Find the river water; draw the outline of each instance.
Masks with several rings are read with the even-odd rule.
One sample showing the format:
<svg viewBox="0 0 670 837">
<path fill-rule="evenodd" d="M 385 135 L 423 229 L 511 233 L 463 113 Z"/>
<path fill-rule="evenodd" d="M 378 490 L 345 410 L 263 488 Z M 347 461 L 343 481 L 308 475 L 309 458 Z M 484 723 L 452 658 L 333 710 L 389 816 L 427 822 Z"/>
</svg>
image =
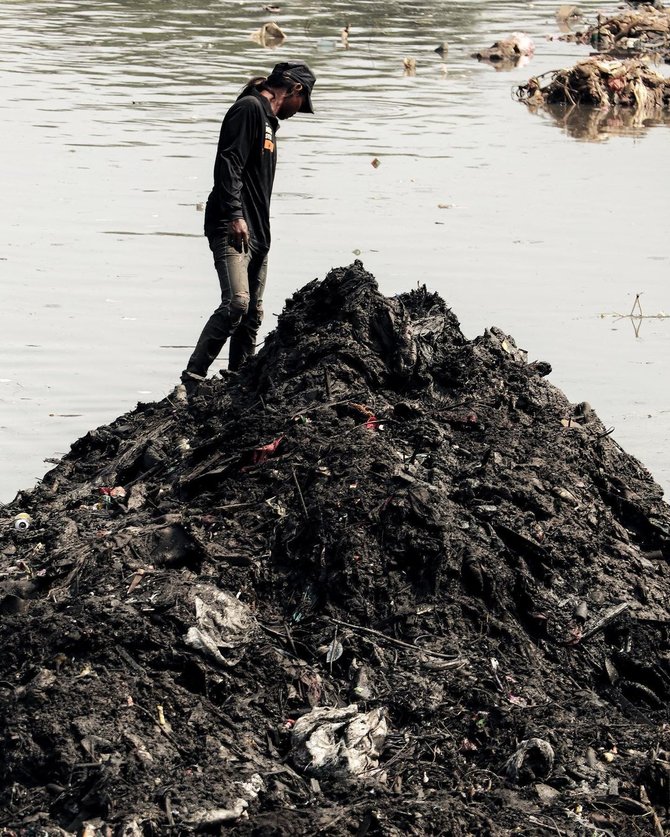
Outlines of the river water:
<svg viewBox="0 0 670 837">
<path fill-rule="evenodd" d="M 565 67 L 588 55 L 588 48 L 558 40 L 557 2 L 350 0 L 293 0 L 277 13 L 263 11 L 263 0 L 97 0 L 7 0 L 0 4 L 0 108 L 3 124 L 0 277 L 2 291 L 0 365 L 0 501 L 33 484 L 78 436 L 144 401 L 162 398 L 174 385 L 202 325 L 217 301 L 217 284 L 201 229 L 221 117 L 244 81 L 282 60 L 301 57 L 316 71 L 315 116 L 298 116 L 282 125 L 273 208 L 273 237 L 264 331 L 271 329 L 286 297 L 306 282 L 359 257 L 389 295 L 425 283 L 444 297 L 471 338 L 493 324 L 511 334 L 533 359 L 550 360 L 553 380 L 574 401 L 589 400 L 621 446 L 641 459 L 665 488 L 670 487 L 670 401 L 666 382 L 670 319 L 615 317 L 630 313 L 637 292 L 646 316 L 670 312 L 669 139 L 667 124 L 625 129 L 612 122 L 601 131 L 530 112 L 511 97 L 512 87 L 539 73 Z M 498 72 L 469 54 L 514 31 L 524 31 L 534 39 L 537 52 L 528 66 Z M 283 45 L 270 49 L 252 41 L 251 34 L 272 18 L 288 35 Z M 578 3 L 590 23 L 606 5 L 588 0 Z M 416 59 L 416 76 L 404 75 L 405 57 Z M 450 45 L 446 59 L 433 50 L 444 40 Z M 339 32 L 348 23 L 351 35 L 346 49 Z"/>
</svg>

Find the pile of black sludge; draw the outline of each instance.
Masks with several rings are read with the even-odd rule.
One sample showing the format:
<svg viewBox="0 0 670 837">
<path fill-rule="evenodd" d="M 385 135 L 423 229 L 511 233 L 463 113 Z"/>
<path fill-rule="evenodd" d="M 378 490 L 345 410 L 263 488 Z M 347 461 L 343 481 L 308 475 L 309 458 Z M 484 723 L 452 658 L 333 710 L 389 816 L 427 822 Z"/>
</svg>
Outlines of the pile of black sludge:
<svg viewBox="0 0 670 837">
<path fill-rule="evenodd" d="M 302 288 L 288 303 L 263 348 L 238 374 L 209 380 L 188 404 L 178 391 L 159 403 L 146 404 L 83 437 L 36 488 L 2 509 L 0 549 L 0 688 L 2 736 L 0 834 L 7 835 L 356 835 L 661 834 L 668 824 L 670 745 L 667 705 L 670 689 L 670 510 L 649 473 L 617 445 L 588 404 L 573 405 L 547 379 L 549 364 L 529 361 L 513 339 L 495 327 L 468 341 L 444 301 L 424 288 L 387 299 L 358 261 Z"/>
</svg>

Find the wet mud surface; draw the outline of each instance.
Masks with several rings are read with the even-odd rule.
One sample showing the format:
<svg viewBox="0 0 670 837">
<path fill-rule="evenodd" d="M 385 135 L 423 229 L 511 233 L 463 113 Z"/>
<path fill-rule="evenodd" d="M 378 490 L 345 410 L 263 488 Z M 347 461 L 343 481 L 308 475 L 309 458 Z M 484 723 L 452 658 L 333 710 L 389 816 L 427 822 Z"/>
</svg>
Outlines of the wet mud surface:
<svg viewBox="0 0 670 837">
<path fill-rule="evenodd" d="M 670 797 L 670 614 L 669 601 L 670 512 L 649 472 L 617 445 L 588 404 L 573 405 L 547 379 L 549 363 L 529 359 L 500 328 L 468 341 L 444 301 L 423 289 L 386 299 L 359 262 L 306 286 L 291 299 L 261 351 L 238 375 L 208 381 L 187 405 L 174 396 L 136 409 L 80 439 L 37 488 L 2 509 L 0 555 L 1 834 L 6 835 L 228 833 L 232 835 L 538 835 L 663 834 Z M 32 516 L 29 529 L 13 528 L 18 513 Z"/>
</svg>

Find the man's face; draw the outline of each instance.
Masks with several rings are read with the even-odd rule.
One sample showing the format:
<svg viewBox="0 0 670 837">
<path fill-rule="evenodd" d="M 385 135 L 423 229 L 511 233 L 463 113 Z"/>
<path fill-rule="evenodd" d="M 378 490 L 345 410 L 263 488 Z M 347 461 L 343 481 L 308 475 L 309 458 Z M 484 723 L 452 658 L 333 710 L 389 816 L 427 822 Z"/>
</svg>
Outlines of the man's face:
<svg viewBox="0 0 670 837">
<path fill-rule="evenodd" d="M 290 118 L 296 114 L 300 109 L 304 101 L 303 96 L 302 87 L 284 98 L 277 112 L 277 118 L 281 120 Z"/>
</svg>

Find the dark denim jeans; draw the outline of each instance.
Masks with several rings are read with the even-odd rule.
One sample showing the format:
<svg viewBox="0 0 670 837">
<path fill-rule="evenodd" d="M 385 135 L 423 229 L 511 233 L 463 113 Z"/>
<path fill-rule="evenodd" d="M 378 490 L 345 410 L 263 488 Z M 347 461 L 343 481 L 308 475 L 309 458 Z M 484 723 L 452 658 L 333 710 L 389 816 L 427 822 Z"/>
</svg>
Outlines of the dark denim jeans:
<svg viewBox="0 0 670 837">
<path fill-rule="evenodd" d="M 230 337 L 228 369 L 237 370 L 247 356 L 254 354 L 257 334 L 263 318 L 262 304 L 267 272 L 267 251 L 258 251 L 251 247 L 247 253 L 237 251 L 230 243 L 227 232 L 208 238 L 221 288 L 221 303 L 212 314 L 205 325 L 186 367 L 186 372 L 204 376 L 222 349 L 226 341 Z"/>
</svg>

